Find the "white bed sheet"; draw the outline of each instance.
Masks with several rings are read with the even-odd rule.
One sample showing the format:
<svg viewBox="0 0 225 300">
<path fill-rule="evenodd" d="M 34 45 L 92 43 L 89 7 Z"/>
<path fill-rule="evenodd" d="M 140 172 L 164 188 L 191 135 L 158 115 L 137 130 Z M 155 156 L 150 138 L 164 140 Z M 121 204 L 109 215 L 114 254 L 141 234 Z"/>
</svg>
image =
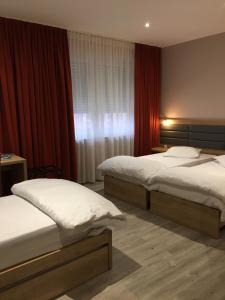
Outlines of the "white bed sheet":
<svg viewBox="0 0 225 300">
<path fill-rule="evenodd" d="M 225 222 L 225 202 L 218 198 L 210 195 L 206 193 L 197 191 L 193 191 L 188 188 L 181 187 L 170 184 L 160 183 L 156 183 L 158 184 L 153 184 L 150 189 L 153 190 L 166 193 L 183 199 L 188 200 L 211 207 L 219 209 L 221 212 L 221 222 Z M 197 171 L 201 171 L 203 175 L 209 173 L 219 175 L 220 173 L 223 177 L 225 173 L 225 168 L 221 166 L 216 160 L 209 162 L 194 166 L 191 168 Z"/>
<path fill-rule="evenodd" d="M 203 172 L 210 172 L 211 174 L 215 173 L 216 174 L 221 174 L 223 176 L 225 173 L 225 169 L 218 161 L 214 159 L 214 160 L 211 161 L 206 163 L 194 166 L 192 168 L 196 170 L 201 170 Z"/>
<path fill-rule="evenodd" d="M 61 248 L 66 245 L 82 239 L 88 236 L 96 235 L 102 232 L 105 227 L 97 224 L 90 226 L 90 228 L 84 232 L 79 232 L 72 230 L 67 230 L 59 228 L 51 218 L 23 199 L 17 196 L 11 195 L 13 196 L 1 197 L 0 200 L 0 270 L 2 270 L 22 262 L 41 255 Z"/>
<path fill-rule="evenodd" d="M 158 161 L 164 165 L 164 166 L 169 168 L 172 167 L 185 166 L 189 167 L 204 163 L 209 161 L 213 159 L 214 155 L 207 154 L 201 153 L 199 158 L 184 158 L 172 157 L 168 157 L 164 156 L 164 153 L 158 153 L 156 154 L 148 155 L 140 157 L 140 158 L 144 158 L 150 160 Z"/>
<path fill-rule="evenodd" d="M 214 155 L 206 154 L 202 153 L 199 158 L 184 158 L 170 157 L 166 157 L 165 158 L 164 153 L 156 153 L 158 154 L 153 154 L 139 157 L 136 159 L 145 159 L 148 163 L 153 160 L 154 161 L 158 162 L 166 168 L 179 167 L 179 166 L 190 167 L 208 162 L 212 160 L 216 156 Z M 103 169 L 103 175 L 107 175 L 112 176 L 119 179 L 124 180 L 131 183 L 138 184 L 142 184 L 146 187 L 145 183 L 143 182 L 139 182 L 141 181 L 136 179 L 132 176 L 127 176 L 129 175 L 110 171 L 104 171 Z"/>
</svg>

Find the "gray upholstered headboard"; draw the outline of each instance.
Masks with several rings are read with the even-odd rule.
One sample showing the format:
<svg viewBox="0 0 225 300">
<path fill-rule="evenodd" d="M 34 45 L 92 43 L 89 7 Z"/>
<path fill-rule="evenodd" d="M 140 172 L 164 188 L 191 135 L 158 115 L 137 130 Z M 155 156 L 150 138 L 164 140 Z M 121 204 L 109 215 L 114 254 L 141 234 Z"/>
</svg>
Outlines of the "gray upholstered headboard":
<svg viewBox="0 0 225 300">
<path fill-rule="evenodd" d="M 225 125 L 199 125 L 193 124 L 195 125 L 185 124 L 177 124 L 165 125 L 161 124 L 160 133 L 160 144 L 179 145 L 193 146 L 195 147 L 215 149 L 225 149 Z"/>
</svg>

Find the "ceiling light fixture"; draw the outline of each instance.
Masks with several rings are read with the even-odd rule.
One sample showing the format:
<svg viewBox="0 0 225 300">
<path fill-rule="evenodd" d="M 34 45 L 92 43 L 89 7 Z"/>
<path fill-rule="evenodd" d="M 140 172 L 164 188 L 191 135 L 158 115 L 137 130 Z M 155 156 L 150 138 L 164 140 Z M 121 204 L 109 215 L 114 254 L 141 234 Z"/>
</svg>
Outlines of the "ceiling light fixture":
<svg viewBox="0 0 225 300">
<path fill-rule="evenodd" d="M 148 22 L 145 23 L 145 28 L 149 28 L 150 27 L 150 23 Z"/>
</svg>

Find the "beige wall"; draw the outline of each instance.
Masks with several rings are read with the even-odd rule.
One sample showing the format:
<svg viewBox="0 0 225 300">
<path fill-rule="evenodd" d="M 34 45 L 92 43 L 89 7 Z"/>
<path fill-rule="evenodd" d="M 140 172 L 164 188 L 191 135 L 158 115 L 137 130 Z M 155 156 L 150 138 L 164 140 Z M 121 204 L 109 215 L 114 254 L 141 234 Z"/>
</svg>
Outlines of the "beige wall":
<svg viewBox="0 0 225 300">
<path fill-rule="evenodd" d="M 168 47 L 162 49 L 162 79 L 161 102 L 161 114 L 168 117 L 181 118 L 220 119 L 225 119 L 225 33 L 216 35 Z"/>
</svg>

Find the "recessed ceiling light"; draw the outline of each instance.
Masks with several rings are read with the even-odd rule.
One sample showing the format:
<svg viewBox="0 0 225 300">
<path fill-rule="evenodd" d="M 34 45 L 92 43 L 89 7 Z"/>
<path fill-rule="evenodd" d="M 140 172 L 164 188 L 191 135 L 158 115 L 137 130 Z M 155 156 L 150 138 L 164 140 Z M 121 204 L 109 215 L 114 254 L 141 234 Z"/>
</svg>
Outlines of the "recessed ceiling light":
<svg viewBox="0 0 225 300">
<path fill-rule="evenodd" d="M 150 23 L 148 22 L 145 23 L 145 28 L 149 28 L 150 27 Z"/>
</svg>

